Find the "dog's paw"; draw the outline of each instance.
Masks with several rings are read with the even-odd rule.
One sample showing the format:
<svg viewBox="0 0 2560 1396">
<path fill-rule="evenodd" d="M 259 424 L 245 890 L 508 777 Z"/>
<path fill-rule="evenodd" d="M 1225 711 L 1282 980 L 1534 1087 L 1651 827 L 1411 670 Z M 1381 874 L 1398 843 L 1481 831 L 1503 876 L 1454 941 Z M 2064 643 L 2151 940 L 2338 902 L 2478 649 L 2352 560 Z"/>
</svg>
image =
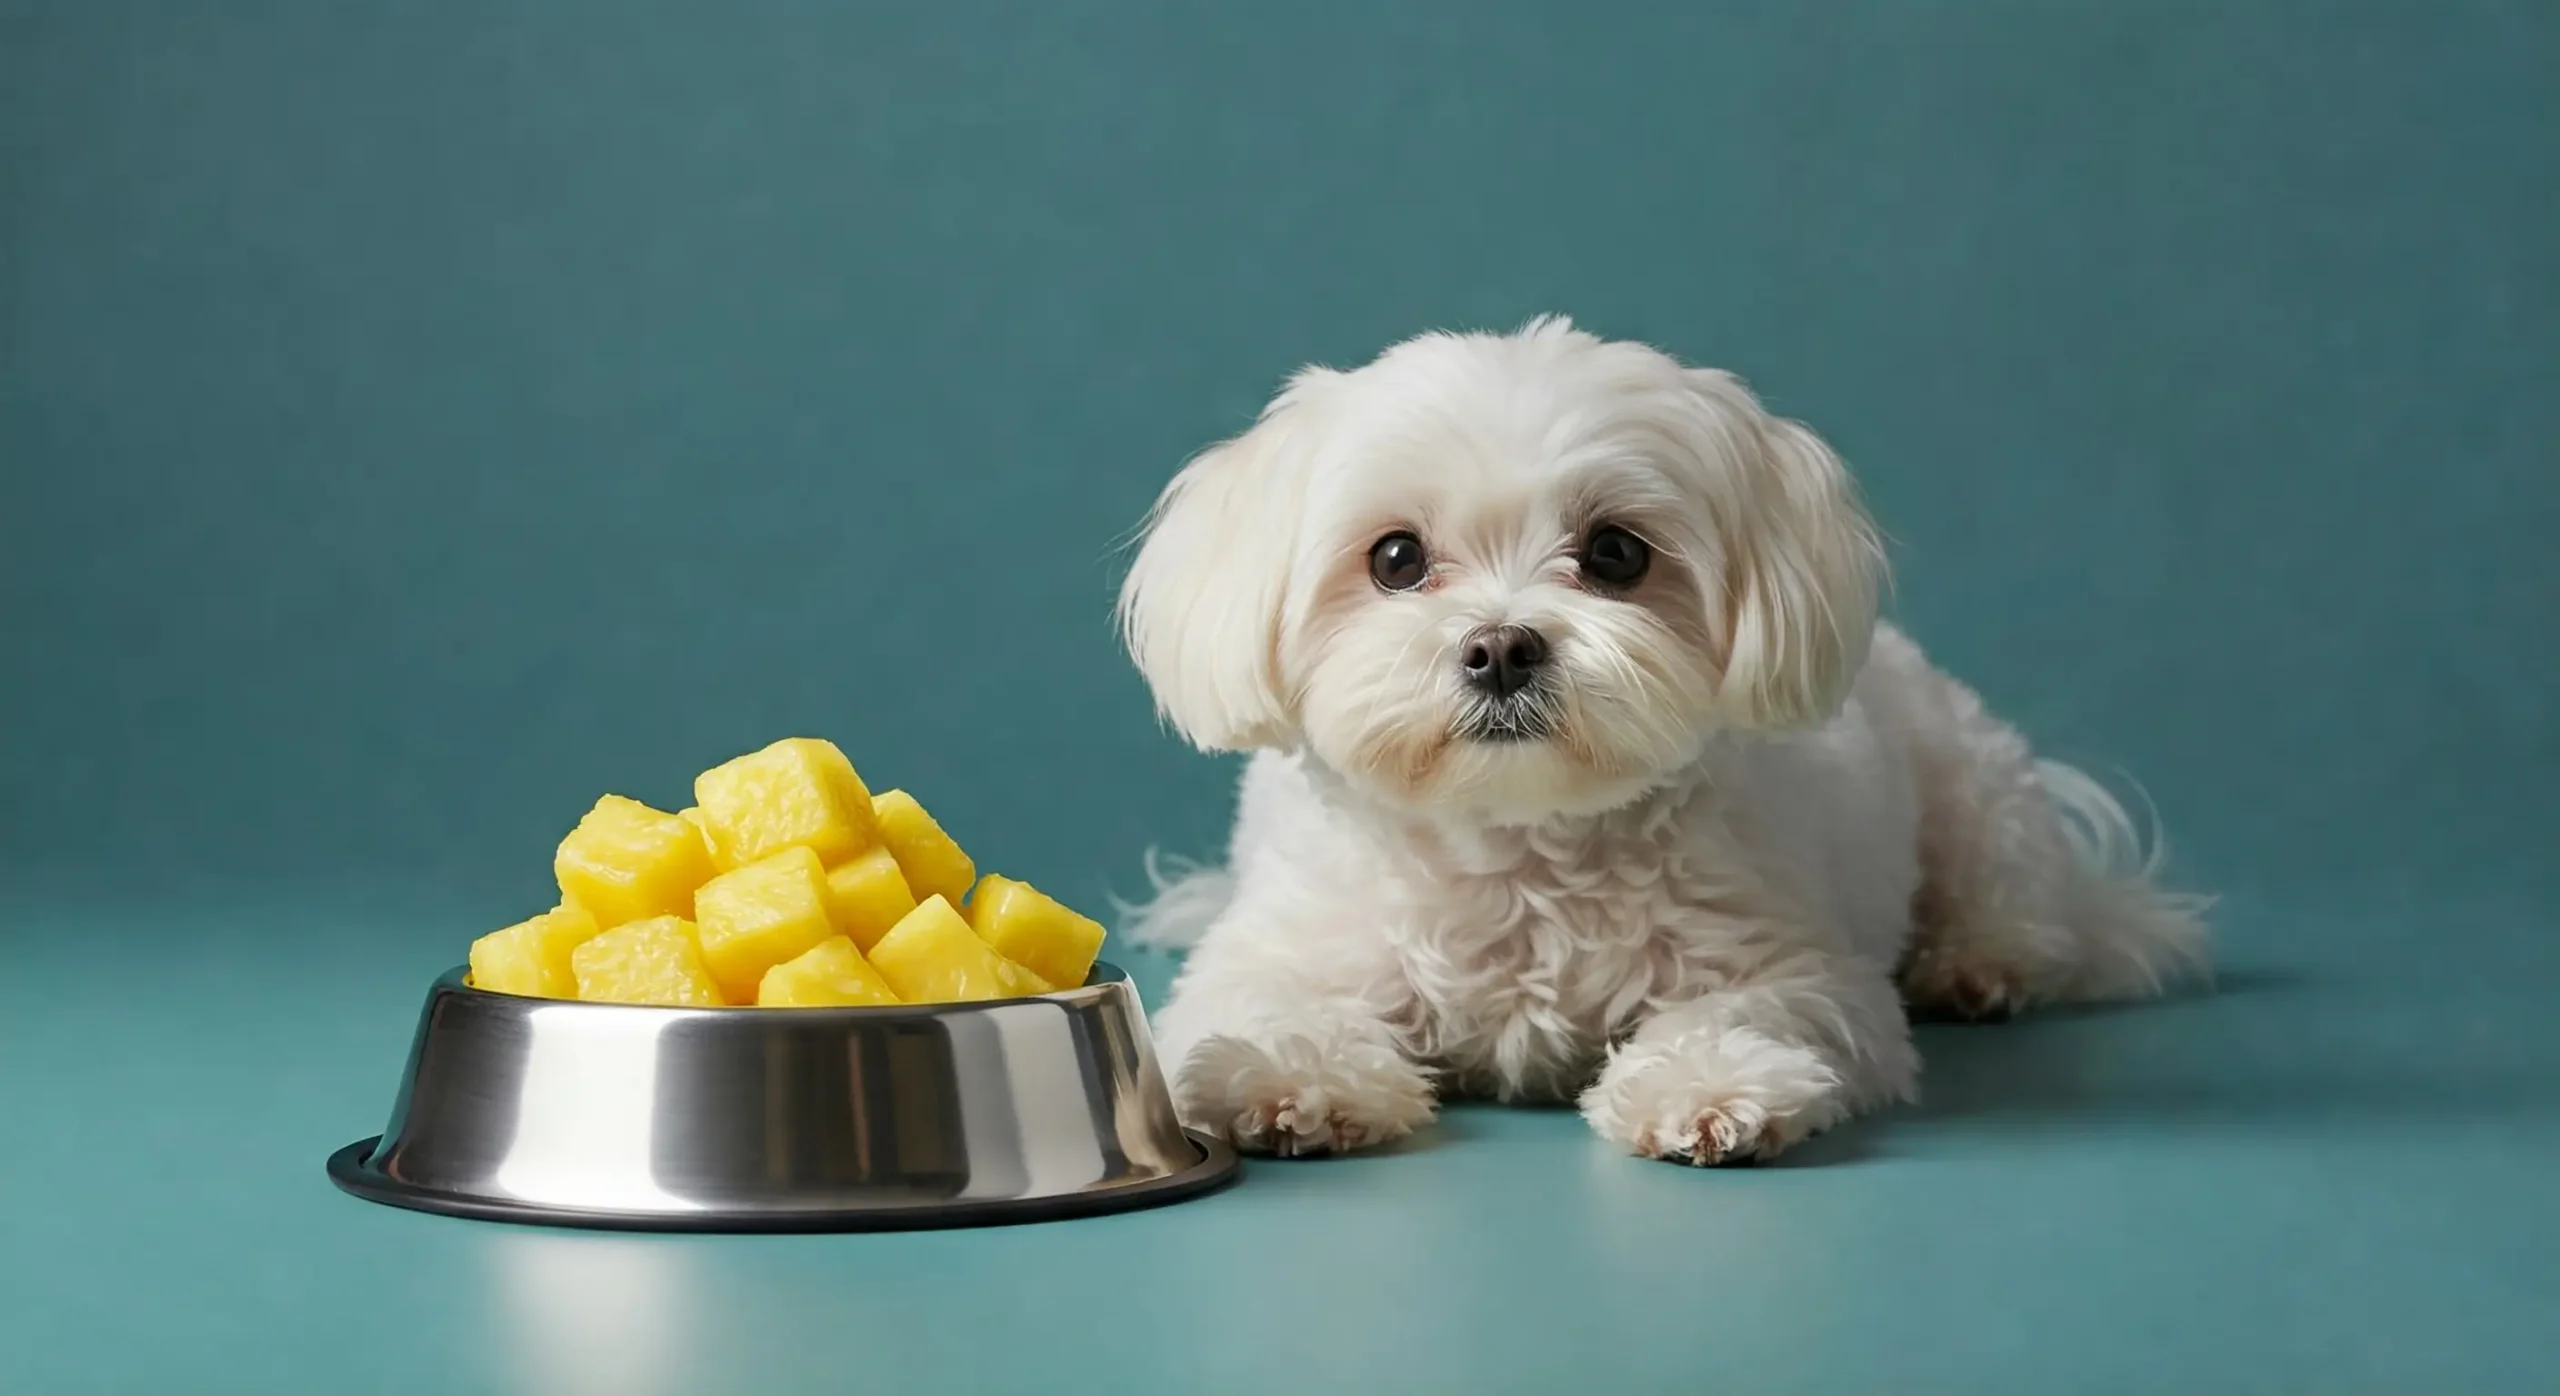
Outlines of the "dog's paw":
<svg viewBox="0 0 2560 1396">
<path fill-rule="evenodd" d="M 1663 1043 L 1630 1044 L 1614 1053 L 1597 1082 L 1580 1097 L 1581 1112 L 1597 1133 L 1643 1157 L 1707 1166 L 1766 1159 L 1839 1121 L 1848 1113 L 1841 1077 L 1811 1050 L 1777 1041 L 1747 1029 L 1693 1035 Z"/>
<path fill-rule="evenodd" d="M 1430 1078 L 1392 1048 L 1369 1042 L 1321 1043 L 1309 1036 L 1277 1035 L 1269 1038 L 1209 1037 L 1189 1050 L 1175 1080 L 1176 1103 L 1184 1119 L 1197 1127 L 1223 1134 L 1242 1151 L 1286 1157 L 1352 1151 L 1401 1138 L 1431 1119 L 1436 1108 Z"/>
<path fill-rule="evenodd" d="M 1935 950 L 1916 957 L 1902 977 L 1902 993 L 1913 1008 L 1930 1015 L 1968 1022 L 2003 1021 L 2026 1008 L 2031 998 L 2024 974 L 1989 957 L 1972 957 Z"/>
</svg>

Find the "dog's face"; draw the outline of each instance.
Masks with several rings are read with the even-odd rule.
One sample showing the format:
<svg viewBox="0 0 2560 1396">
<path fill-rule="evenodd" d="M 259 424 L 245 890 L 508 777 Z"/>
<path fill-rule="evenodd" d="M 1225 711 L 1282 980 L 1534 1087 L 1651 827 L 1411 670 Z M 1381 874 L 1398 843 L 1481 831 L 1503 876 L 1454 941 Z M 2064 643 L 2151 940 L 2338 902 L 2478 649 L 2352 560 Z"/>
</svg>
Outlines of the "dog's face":
<svg viewBox="0 0 2560 1396">
<path fill-rule="evenodd" d="M 1861 663 L 1873 623 L 1881 557 L 1873 530 L 1836 458 L 1802 426 L 1773 418 L 1728 374 L 1687 368 L 1643 345 L 1601 341 L 1552 319 L 1510 336 L 1429 336 L 1401 344 L 1355 372 L 1302 372 L 1245 435 L 1195 458 L 1162 495 L 1120 600 L 1124 632 L 1165 716 L 1204 750 L 1300 746 L 1374 795 L 1440 815 L 1511 824 L 1616 807 L 1691 762 L 1720 729 L 1794 727 L 1827 719 Z"/>
</svg>

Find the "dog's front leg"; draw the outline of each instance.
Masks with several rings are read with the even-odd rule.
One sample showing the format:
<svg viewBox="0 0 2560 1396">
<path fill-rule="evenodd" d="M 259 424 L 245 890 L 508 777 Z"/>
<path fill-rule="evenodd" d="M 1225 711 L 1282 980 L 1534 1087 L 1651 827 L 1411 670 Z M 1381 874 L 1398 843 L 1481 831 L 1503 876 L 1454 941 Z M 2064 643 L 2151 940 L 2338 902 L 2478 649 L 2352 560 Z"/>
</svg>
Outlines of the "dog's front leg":
<svg viewBox="0 0 2560 1396">
<path fill-rule="evenodd" d="M 1807 951 L 1754 967 L 1749 975 L 1658 1012 L 1611 1052 L 1596 1082 L 1580 1098 L 1581 1111 L 1597 1133 L 1642 1155 L 1705 1166 L 1767 1157 L 1860 1111 L 1912 1096 L 1919 1065 L 1898 993 L 1885 970 L 1875 966 Z"/>
<path fill-rule="evenodd" d="M 1381 1001 L 1381 986 L 1400 982 L 1400 977 L 1363 964 L 1339 945 L 1309 955 L 1302 939 L 1242 923 L 1215 927 L 1187 963 L 1153 1029 L 1182 1115 L 1192 1126 L 1222 1134 L 1244 1151 L 1288 1155 L 1348 1152 L 1400 1138 L 1431 1119 L 1436 1108 L 1432 1078 L 1408 1054 L 1388 1020 L 1395 1006 Z"/>
</svg>

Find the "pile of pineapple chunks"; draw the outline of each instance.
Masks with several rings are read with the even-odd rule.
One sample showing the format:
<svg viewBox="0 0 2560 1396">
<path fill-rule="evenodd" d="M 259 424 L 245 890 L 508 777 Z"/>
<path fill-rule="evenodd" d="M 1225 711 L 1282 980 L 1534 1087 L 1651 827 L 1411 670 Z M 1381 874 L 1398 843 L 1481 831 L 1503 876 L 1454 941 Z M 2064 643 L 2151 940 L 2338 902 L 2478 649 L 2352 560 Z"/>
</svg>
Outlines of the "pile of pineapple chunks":
<svg viewBox="0 0 2560 1396">
<path fill-rule="evenodd" d="M 1105 937 L 1103 927 L 1019 881 L 978 873 L 972 860 L 910 795 L 898 789 L 873 797 L 843 752 L 825 740 L 794 737 L 717 766 L 694 781 L 695 806 L 670 814 L 619 796 L 605 795 L 559 845 L 553 867 L 563 900 L 551 911 L 480 938 L 470 950 L 470 983 L 477 989 L 526 996 L 672 1006 L 838 1007 L 974 1001 L 1045 993 L 1083 984 Z"/>
</svg>

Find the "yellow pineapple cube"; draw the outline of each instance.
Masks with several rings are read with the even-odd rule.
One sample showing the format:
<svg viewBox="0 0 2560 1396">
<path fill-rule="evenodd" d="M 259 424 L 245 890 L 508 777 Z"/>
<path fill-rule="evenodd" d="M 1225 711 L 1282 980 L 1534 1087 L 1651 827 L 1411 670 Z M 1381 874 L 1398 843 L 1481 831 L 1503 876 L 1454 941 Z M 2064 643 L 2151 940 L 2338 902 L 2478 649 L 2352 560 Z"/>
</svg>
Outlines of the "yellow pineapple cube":
<svg viewBox="0 0 2560 1396">
<path fill-rule="evenodd" d="M 998 971 L 1011 996 L 1029 996 L 1053 992 L 1056 987 L 1029 969 L 1016 962 L 998 955 L 997 960 Z"/>
<path fill-rule="evenodd" d="M 1022 965 L 1057 988 L 1082 987 L 1105 939 L 1105 928 L 1024 883 L 992 874 L 981 880 L 970 897 L 968 916 L 972 928 L 995 952 Z"/>
<path fill-rule="evenodd" d="M 602 933 L 576 948 L 570 956 L 579 1000 L 695 1007 L 721 1007 L 726 1001 L 703 959 L 695 925 L 680 917 L 662 916 L 632 922 Z"/>
<path fill-rule="evenodd" d="M 727 1001 L 740 1004 L 755 1003 L 760 983 L 768 969 L 799 956 L 839 933 L 830 918 L 828 878 L 817 854 L 808 847 L 795 845 L 707 881 L 695 894 L 696 923 L 702 956 Z"/>
<path fill-rule="evenodd" d="M 915 897 L 920 899 L 940 894 L 957 907 L 968 891 L 977 873 L 973 862 L 913 797 L 903 790 L 892 790 L 874 797 L 871 802 L 882 843 L 891 851 Z"/>
<path fill-rule="evenodd" d="M 926 899 L 871 950 L 869 961 L 900 998 L 910 1003 L 961 1002 L 1014 997 L 1023 992 L 1020 966 L 1008 970 L 1002 958 L 980 939 L 947 900 L 937 895 Z"/>
<path fill-rule="evenodd" d="M 569 999 L 577 996 L 576 978 L 571 967 L 571 952 L 600 932 L 591 914 L 573 905 L 566 905 L 479 938 L 471 947 L 469 982 L 476 989 L 523 996 Z"/>
<path fill-rule="evenodd" d="M 564 898 L 589 912 L 603 929 L 656 916 L 691 915 L 693 891 L 714 873 L 701 838 L 687 821 L 618 795 L 602 797 L 558 847 L 553 869 Z"/>
<path fill-rule="evenodd" d="M 874 968 L 862 956 L 852 940 L 840 935 L 828 938 L 806 952 L 765 972 L 754 1002 L 765 1007 L 894 1006 L 902 1002 Z"/>
<path fill-rule="evenodd" d="M 702 773 L 694 783 L 700 821 L 715 866 L 724 871 L 744 866 L 791 846 L 808 846 L 827 864 L 843 862 L 879 842 L 869 794 L 850 762 L 834 744 L 820 739 L 796 738 L 780 741 Z"/>
<path fill-rule="evenodd" d="M 874 848 L 826 872 L 826 884 L 831 915 L 837 929 L 850 937 L 857 948 L 867 954 L 890 929 L 917 907 L 917 900 L 889 848 Z"/>
</svg>

